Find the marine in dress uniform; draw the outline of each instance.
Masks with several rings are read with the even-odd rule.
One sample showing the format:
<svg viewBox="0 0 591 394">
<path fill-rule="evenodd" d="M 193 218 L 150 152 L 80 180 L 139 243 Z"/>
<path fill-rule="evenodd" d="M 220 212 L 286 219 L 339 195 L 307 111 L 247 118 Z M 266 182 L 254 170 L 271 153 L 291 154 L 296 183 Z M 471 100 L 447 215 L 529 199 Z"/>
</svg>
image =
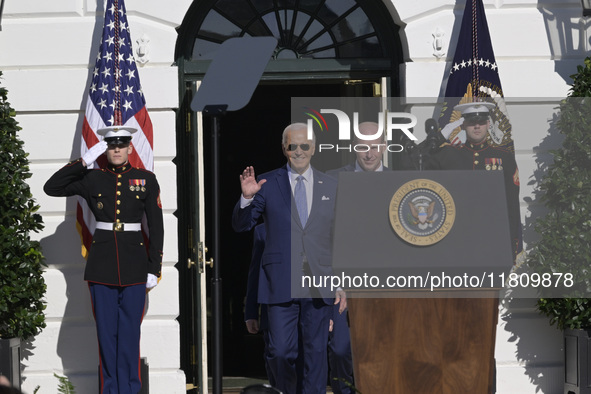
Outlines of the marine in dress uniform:
<svg viewBox="0 0 591 394">
<path fill-rule="evenodd" d="M 436 154 L 431 157 L 426 165 L 426 169 L 468 170 L 503 171 L 509 217 L 513 256 L 516 257 L 518 240 L 521 226 L 519 208 L 519 174 L 514 154 L 506 149 L 489 144 L 488 129 L 490 125 L 489 114 L 489 109 L 493 109 L 495 104 L 484 102 L 482 103 L 469 103 L 457 105 L 454 109 L 461 111 L 464 120 L 462 126 L 466 131 L 467 142 L 461 146 L 446 145 Z"/>
<path fill-rule="evenodd" d="M 96 324 L 99 346 L 100 368 L 100 394 L 136 394 L 141 390 L 140 363 L 140 327 L 143 316 L 146 292 L 155 286 L 161 273 L 163 238 L 163 220 L 158 181 L 152 172 L 132 167 L 128 161 L 128 155 L 132 152 L 131 135 L 136 129 L 116 126 L 98 130 L 99 134 L 104 136 L 104 140 L 92 147 L 82 158 L 68 164 L 53 175 L 45 184 L 44 191 L 51 196 L 80 196 L 85 199 L 97 222 L 85 269 L 84 279 L 88 282 Z M 87 169 L 88 166 L 106 151 L 108 166 L 102 169 Z M 141 224 L 144 213 L 147 219 L 149 237 L 148 248 L 141 230 Z"/>
</svg>

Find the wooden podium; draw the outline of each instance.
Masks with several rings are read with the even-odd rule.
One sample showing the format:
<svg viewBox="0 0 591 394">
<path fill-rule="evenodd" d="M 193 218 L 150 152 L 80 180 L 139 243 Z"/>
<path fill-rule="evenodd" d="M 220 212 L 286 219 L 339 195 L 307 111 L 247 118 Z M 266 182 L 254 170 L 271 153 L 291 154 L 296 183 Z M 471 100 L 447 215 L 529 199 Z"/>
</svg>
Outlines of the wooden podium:
<svg viewBox="0 0 591 394">
<path fill-rule="evenodd" d="M 355 386 L 362 394 L 413 393 L 435 394 L 491 393 L 494 382 L 494 349 L 498 309 L 498 291 L 491 291 L 488 298 L 454 298 L 454 293 L 440 294 L 440 298 L 349 298 L 348 302 L 355 382 Z"/>
<path fill-rule="evenodd" d="M 334 275 L 349 276 L 373 275 L 383 279 L 384 275 L 420 275 L 425 273 L 448 272 L 452 275 L 466 272 L 468 276 L 497 279 L 499 272 L 509 272 L 512 261 L 504 186 L 500 173 L 493 175 L 475 171 L 426 172 L 354 173 L 340 173 L 337 199 L 333 255 Z M 498 316 L 498 294 L 504 283 L 485 280 L 478 286 L 430 288 L 347 288 L 355 386 L 362 394 L 490 394 L 494 387 L 494 355 L 496 328 Z M 396 234 L 386 214 L 393 195 L 412 178 L 435 180 L 449 191 L 456 203 L 455 222 L 447 235 L 436 244 L 425 246 L 409 244 Z M 360 204 L 368 208 L 359 210 Z"/>
</svg>

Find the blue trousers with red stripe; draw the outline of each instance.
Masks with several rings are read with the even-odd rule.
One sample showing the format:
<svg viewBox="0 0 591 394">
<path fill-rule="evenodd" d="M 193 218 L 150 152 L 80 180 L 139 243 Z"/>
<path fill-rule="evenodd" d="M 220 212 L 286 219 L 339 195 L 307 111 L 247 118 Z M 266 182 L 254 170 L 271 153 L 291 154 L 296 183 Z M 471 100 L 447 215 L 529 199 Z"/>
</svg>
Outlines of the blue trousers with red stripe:
<svg viewBox="0 0 591 394">
<path fill-rule="evenodd" d="M 96 325 L 99 346 L 100 368 L 100 394 L 137 394 L 141 389 L 140 364 L 140 341 L 141 325 L 145 303 L 146 289 L 145 284 L 122 287 L 98 284 L 89 282 L 89 286 Z"/>
</svg>

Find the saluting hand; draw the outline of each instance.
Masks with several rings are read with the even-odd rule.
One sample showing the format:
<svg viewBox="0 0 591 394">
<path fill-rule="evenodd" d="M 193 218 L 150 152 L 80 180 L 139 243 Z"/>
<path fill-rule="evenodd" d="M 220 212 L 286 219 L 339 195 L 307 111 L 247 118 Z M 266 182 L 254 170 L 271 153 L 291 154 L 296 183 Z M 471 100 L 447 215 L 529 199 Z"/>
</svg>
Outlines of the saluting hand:
<svg viewBox="0 0 591 394">
<path fill-rule="evenodd" d="M 459 127 L 464 123 L 464 118 L 462 117 L 457 120 L 446 125 L 441 131 L 441 133 L 445 139 L 449 139 L 449 137 L 453 131 L 454 130 Z"/>
<path fill-rule="evenodd" d="M 261 179 L 258 183 L 256 180 L 254 169 L 252 166 L 248 166 L 243 172 L 240 176 L 240 179 L 242 194 L 245 199 L 249 199 L 253 198 L 256 193 L 260 190 L 262 186 L 266 181 L 266 179 Z"/>
<path fill-rule="evenodd" d="M 103 140 L 96 144 L 87 151 L 82 158 L 83 163 L 84 167 L 90 165 L 95 162 L 97 158 L 101 155 L 107 150 L 108 144 Z"/>
</svg>

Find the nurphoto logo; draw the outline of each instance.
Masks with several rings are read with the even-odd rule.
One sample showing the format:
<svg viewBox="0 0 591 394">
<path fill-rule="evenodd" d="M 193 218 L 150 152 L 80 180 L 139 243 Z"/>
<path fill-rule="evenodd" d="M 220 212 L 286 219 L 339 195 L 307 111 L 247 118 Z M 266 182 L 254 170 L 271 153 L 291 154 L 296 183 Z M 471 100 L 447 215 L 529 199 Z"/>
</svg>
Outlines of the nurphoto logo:
<svg viewBox="0 0 591 394">
<path fill-rule="evenodd" d="M 410 131 L 417 123 L 417 119 L 415 115 L 403 112 L 379 112 L 376 114 L 378 127 L 376 132 L 372 134 L 365 134 L 360 132 L 359 127 L 359 112 L 353 112 L 353 119 L 352 123 L 348 114 L 344 111 L 337 109 L 321 109 L 317 111 L 309 107 L 304 107 L 305 111 L 304 113 L 310 117 L 307 121 L 307 125 L 308 139 L 313 139 L 315 123 L 323 133 L 329 132 L 327 122 L 325 118 L 322 114 L 330 114 L 336 116 L 338 124 L 338 144 L 321 143 L 318 147 L 320 152 L 330 150 L 356 152 L 366 152 L 375 147 L 380 151 L 386 151 L 395 153 L 404 151 L 403 145 L 394 143 L 389 145 L 387 141 L 392 141 L 394 132 L 399 131 L 403 133 L 407 138 L 413 141 L 417 141 L 417 137 Z"/>
</svg>

